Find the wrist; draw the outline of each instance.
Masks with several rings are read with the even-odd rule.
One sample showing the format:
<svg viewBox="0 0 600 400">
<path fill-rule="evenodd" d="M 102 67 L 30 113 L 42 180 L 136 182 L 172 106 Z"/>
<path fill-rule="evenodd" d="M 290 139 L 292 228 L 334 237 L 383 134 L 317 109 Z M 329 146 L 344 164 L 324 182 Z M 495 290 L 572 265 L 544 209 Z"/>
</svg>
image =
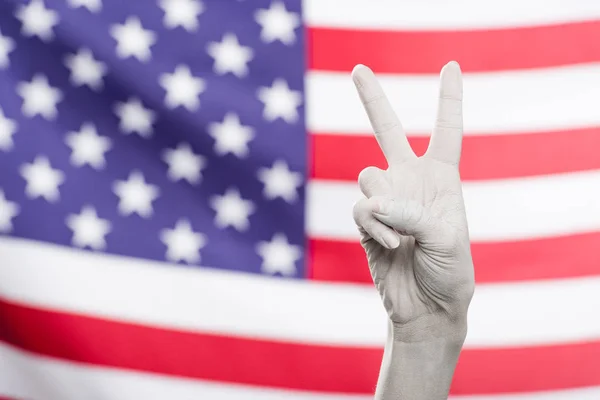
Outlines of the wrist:
<svg viewBox="0 0 600 400">
<path fill-rule="evenodd" d="M 390 321 L 388 336 L 391 341 L 404 343 L 427 342 L 433 341 L 437 342 L 460 343 L 461 347 L 464 342 L 467 334 L 467 321 L 466 317 L 453 320 L 436 316 L 425 316 L 416 320 L 404 323 Z"/>
<path fill-rule="evenodd" d="M 452 379 L 462 348 L 466 334 L 466 324 L 462 327 L 445 328 L 435 327 L 438 331 L 446 333 L 439 335 L 434 335 L 422 330 L 422 326 L 417 327 L 413 324 L 403 325 L 390 323 L 388 340 L 385 349 L 375 399 L 380 400 L 407 398 L 418 400 L 440 400 L 447 399 Z"/>
<path fill-rule="evenodd" d="M 386 347 L 386 351 L 392 353 L 392 357 L 397 357 L 403 359 L 413 367 L 430 366 L 436 366 L 440 376 L 448 374 L 452 375 L 458 361 L 463 345 L 464 341 L 459 339 L 437 338 L 439 339 L 428 339 L 427 341 L 415 342 L 390 341 Z"/>
</svg>

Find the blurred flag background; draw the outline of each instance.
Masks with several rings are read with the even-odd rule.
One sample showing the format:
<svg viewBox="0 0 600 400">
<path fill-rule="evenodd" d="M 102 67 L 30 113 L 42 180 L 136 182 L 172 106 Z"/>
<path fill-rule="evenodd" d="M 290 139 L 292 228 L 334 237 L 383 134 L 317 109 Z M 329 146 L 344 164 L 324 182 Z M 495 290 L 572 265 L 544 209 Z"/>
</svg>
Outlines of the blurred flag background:
<svg viewBox="0 0 600 400">
<path fill-rule="evenodd" d="M 419 155 L 425 151 L 435 112 L 439 69 L 449 60 L 458 60 L 464 72 L 465 139 L 461 167 L 478 286 L 469 315 L 469 333 L 451 389 L 453 399 L 489 400 L 600 399 L 600 3 L 596 0 L 460 1 L 274 0 L 0 0 L 0 232 L 0 394 L 0 398 L 26 400 L 139 399 L 231 399 L 332 400 L 373 398 L 386 333 L 385 314 L 372 284 L 350 211 L 359 194 L 355 181 L 360 170 L 369 165 L 386 167 L 348 74 L 356 63 L 368 64 L 379 76 Z"/>
</svg>

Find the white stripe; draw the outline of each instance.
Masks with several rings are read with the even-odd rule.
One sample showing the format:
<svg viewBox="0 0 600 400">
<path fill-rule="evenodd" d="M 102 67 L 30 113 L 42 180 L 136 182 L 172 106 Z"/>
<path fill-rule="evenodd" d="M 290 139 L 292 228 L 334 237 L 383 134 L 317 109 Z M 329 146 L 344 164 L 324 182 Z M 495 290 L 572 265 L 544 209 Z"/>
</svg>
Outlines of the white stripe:
<svg viewBox="0 0 600 400">
<path fill-rule="evenodd" d="M 600 170 L 503 180 L 463 182 L 463 191 L 471 239 L 475 242 L 513 240 L 528 238 L 539 238 L 600 230 Z M 359 239 L 358 232 L 351 216 L 353 205 L 362 195 L 356 183 L 314 180 L 307 186 L 307 228 L 310 236 L 351 240 Z"/>
<path fill-rule="evenodd" d="M 309 343 L 370 346 L 384 344 L 386 329 L 386 317 L 380 300 L 373 287 L 367 286 L 301 282 L 201 269 L 184 268 L 167 264 L 80 251 L 18 239 L 4 238 L 0 240 L 0 296 L 37 307 L 57 309 L 164 327 Z M 600 277 L 582 279 L 478 286 L 470 309 L 467 347 L 495 347 L 566 342 L 600 338 L 600 321 L 597 317 L 600 306 Z"/>
<path fill-rule="evenodd" d="M 0 343 L 0 395 L 9 396 L 19 399 L 36 400 L 74 400 L 91 399 L 114 400 L 196 400 L 200 399 L 221 400 L 356 400 L 367 400 L 367 396 L 330 395 L 326 394 L 264 388 L 169 377 L 153 374 L 87 366 L 30 355 Z"/>
<path fill-rule="evenodd" d="M 464 122 L 466 133 L 517 132 L 560 129 L 600 125 L 600 113 L 598 109 L 598 88 L 600 84 L 600 64 L 587 64 L 547 69 L 464 74 Z M 307 124 L 310 131 L 315 132 L 371 133 L 368 119 L 362 107 L 349 73 L 319 72 L 309 72 L 306 79 L 306 90 Z M 438 92 L 438 75 L 390 75 L 380 74 L 379 79 L 407 132 L 428 133 L 432 128 L 436 111 Z"/>
<path fill-rule="evenodd" d="M 125 400 L 137 399 L 150 400 L 196 400 L 201 399 L 224 400 L 372 400 L 372 395 L 348 395 L 282 390 L 177 378 L 122 370 L 87 366 L 30 355 L 0 343 L 0 395 L 29 400 L 80 400 L 84 399 Z M 600 399 L 600 387 L 577 389 L 553 392 L 480 396 L 451 396 L 450 400 L 595 400 Z"/>
<path fill-rule="evenodd" d="M 304 0 L 303 5 L 304 18 L 310 26 L 414 30 L 466 29 L 511 27 L 570 22 L 600 18 L 600 3 L 596 0 L 573 0 L 567 4 L 562 0 L 508 0 L 500 2 L 491 2 L 472 0 L 454 0 L 450 2 L 442 0 L 409 1 L 387 0 L 345 0 L 342 6 L 338 0 Z"/>
</svg>

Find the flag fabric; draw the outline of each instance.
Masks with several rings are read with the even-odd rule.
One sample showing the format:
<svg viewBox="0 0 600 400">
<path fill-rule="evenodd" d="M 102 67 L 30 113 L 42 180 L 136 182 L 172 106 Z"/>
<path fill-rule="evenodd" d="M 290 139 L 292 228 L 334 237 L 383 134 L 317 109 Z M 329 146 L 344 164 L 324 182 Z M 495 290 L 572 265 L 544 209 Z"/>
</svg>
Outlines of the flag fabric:
<svg viewBox="0 0 600 400">
<path fill-rule="evenodd" d="M 439 70 L 449 60 L 458 60 L 464 73 L 465 135 L 461 167 L 477 284 L 469 316 L 469 332 L 450 391 L 453 399 L 490 400 L 600 399 L 600 118 L 600 3 L 594 0 L 480 2 L 476 1 L 258 0 L 0 0 L 0 304 L 0 397 L 37 400 L 126 399 L 236 399 L 331 400 L 373 398 L 386 332 L 386 316 L 371 280 L 351 215 L 352 203 L 360 197 L 355 178 L 364 166 L 386 167 L 348 74 L 356 63 L 368 64 L 379 76 L 418 154 L 424 153 L 434 118 Z"/>
</svg>

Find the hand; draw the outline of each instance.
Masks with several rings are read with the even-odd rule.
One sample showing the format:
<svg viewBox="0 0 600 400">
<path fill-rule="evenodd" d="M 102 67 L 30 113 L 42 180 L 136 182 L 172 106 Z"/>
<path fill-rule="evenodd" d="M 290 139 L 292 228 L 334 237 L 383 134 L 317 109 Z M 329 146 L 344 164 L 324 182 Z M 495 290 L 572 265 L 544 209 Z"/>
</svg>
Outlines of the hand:
<svg viewBox="0 0 600 400">
<path fill-rule="evenodd" d="M 395 336 L 407 341 L 420 341 L 428 338 L 463 337 L 466 333 L 467 310 L 474 291 L 474 275 L 466 216 L 458 167 L 462 141 L 462 79 L 459 65 L 454 61 L 442 68 L 438 112 L 428 149 L 422 157 L 417 157 L 411 149 L 400 122 L 371 70 L 363 65 L 356 66 L 351 74 L 380 147 L 389 163 L 386 171 L 370 166 L 359 174 L 359 184 L 364 197 L 355 204 L 353 214 L 361 235 L 361 243 L 366 252 L 371 274 L 393 326 Z"/>
</svg>

